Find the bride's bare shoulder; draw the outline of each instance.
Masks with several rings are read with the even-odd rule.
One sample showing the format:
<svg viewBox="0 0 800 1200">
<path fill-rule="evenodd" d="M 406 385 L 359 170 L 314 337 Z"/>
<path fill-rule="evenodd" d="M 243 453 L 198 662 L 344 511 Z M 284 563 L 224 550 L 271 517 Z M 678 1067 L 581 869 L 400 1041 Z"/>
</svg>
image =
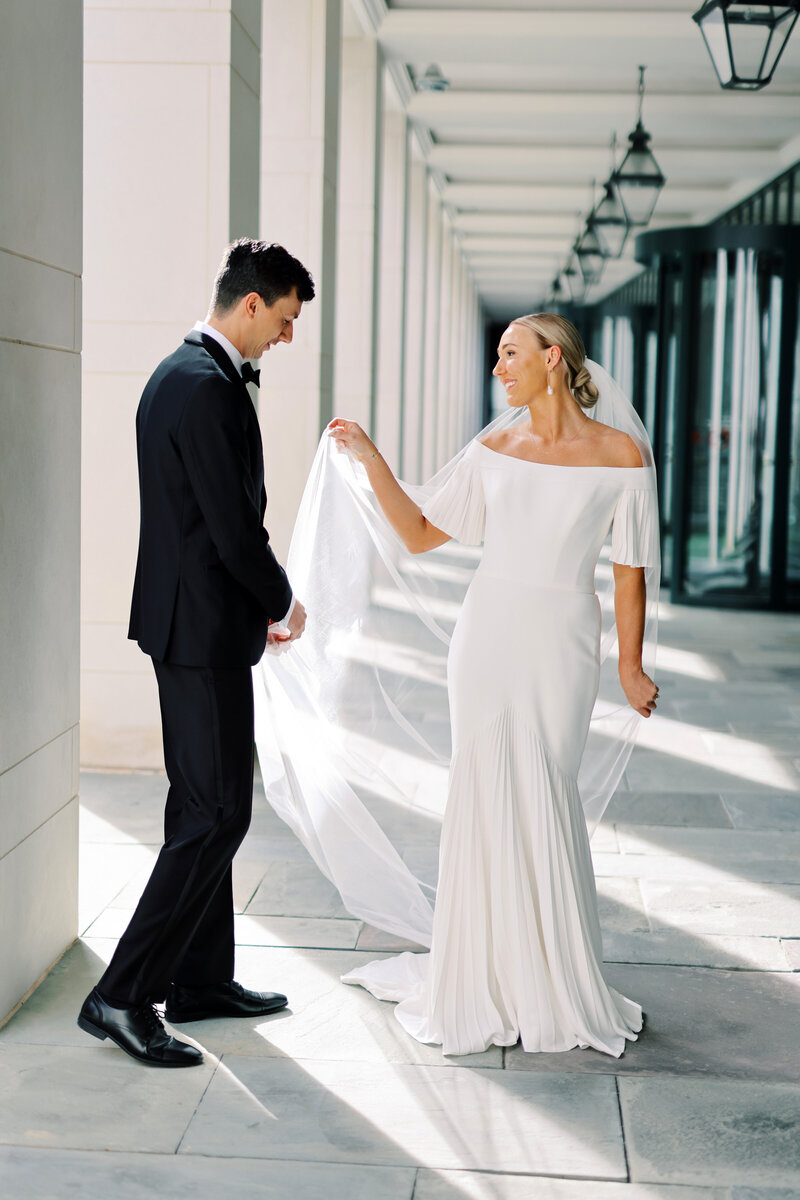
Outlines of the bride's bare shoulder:
<svg viewBox="0 0 800 1200">
<path fill-rule="evenodd" d="M 509 443 L 508 430 L 495 430 L 480 439 L 482 444 L 493 450 L 500 452 L 504 451 Z"/>
<path fill-rule="evenodd" d="M 644 465 L 641 453 L 635 441 L 627 434 L 615 428 L 596 421 L 596 431 L 592 431 L 597 441 L 597 448 L 603 460 L 603 465 L 614 467 L 640 467 Z"/>
</svg>

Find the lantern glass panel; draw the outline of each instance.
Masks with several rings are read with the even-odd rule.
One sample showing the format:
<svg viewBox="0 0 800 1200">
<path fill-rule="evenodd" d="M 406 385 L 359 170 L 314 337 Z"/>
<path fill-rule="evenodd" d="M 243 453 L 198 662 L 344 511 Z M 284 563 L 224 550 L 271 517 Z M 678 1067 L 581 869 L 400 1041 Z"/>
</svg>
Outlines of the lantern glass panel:
<svg viewBox="0 0 800 1200">
<path fill-rule="evenodd" d="M 644 186 L 637 180 L 633 181 L 620 181 L 619 190 L 630 225 L 644 226 L 649 223 L 657 201 L 660 189 L 651 184 Z"/>
<path fill-rule="evenodd" d="M 628 221 L 616 190 L 611 185 L 606 185 L 606 193 L 595 211 L 591 224 L 598 241 L 605 256 L 611 258 L 619 258 L 626 242 L 629 230 Z"/>
<path fill-rule="evenodd" d="M 727 13 L 734 73 L 739 79 L 756 82 L 768 76 L 770 72 L 765 61 L 768 55 L 773 67 L 777 56 L 773 47 L 780 48 L 783 39 L 781 35 L 772 31 L 771 8 L 766 9 L 763 14 L 749 4 L 731 6 Z"/>
<path fill-rule="evenodd" d="M 714 9 L 703 18 L 700 25 L 701 31 L 720 82 L 723 87 L 729 84 L 732 76 L 731 63 L 732 54 L 729 48 L 726 22 L 721 9 Z"/>
<path fill-rule="evenodd" d="M 570 298 L 573 303 L 580 303 L 584 297 L 585 291 L 585 283 L 581 272 L 572 264 L 563 272 L 562 278 L 566 283 Z"/>
<path fill-rule="evenodd" d="M 610 222 L 595 224 L 595 231 L 605 256 L 609 258 L 619 258 L 626 243 L 629 231 L 628 223 L 624 219 L 622 223 Z"/>
</svg>

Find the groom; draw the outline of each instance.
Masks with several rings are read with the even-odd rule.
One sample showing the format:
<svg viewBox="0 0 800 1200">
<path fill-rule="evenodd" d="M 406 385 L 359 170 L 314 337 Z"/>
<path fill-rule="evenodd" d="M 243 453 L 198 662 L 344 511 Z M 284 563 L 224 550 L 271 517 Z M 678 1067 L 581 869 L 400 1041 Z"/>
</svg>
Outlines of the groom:
<svg viewBox="0 0 800 1200">
<path fill-rule="evenodd" d="M 189 1067 L 203 1062 L 200 1050 L 168 1034 L 154 1005 L 166 999 L 165 1017 L 172 1024 L 219 1017 L 254 1016 L 275 1012 L 288 1004 L 283 994 L 252 992 L 235 982 L 231 861 L 248 828 L 251 815 L 254 755 L 252 665 L 258 662 L 268 641 L 291 641 L 303 634 L 305 615 L 271 549 L 263 521 L 266 505 L 260 428 L 245 382 L 260 382 L 249 362 L 280 342 L 290 343 L 303 303 L 314 298 L 314 283 L 305 267 L 280 246 L 242 238 L 227 249 L 215 281 L 209 315 L 155 371 L 145 389 L 136 415 L 141 525 L 129 634 L 152 659 L 159 691 L 168 792 L 165 816 L 165 840 L 141 899 L 104 975 L 83 1004 L 77 1024 L 98 1039 L 109 1038 L 138 1061 L 161 1067 Z"/>
</svg>

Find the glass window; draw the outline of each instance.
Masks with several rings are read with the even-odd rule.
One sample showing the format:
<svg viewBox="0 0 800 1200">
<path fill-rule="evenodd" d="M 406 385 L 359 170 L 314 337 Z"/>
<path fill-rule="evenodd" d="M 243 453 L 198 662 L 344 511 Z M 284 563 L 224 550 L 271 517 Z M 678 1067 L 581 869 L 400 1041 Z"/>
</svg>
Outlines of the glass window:
<svg viewBox="0 0 800 1200">
<path fill-rule="evenodd" d="M 690 493 L 685 582 L 689 596 L 741 595 L 753 600 L 768 598 L 770 588 L 779 338 L 782 293 L 779 263 L 773 255 L 741 250 L 708 255 L 701 270 L 696 363 L 691 401 Z"/>
<path fill-rule="evenodd" d="M 790 452 L 787 543 L 787 578 L 789 599 L 796 605 L 800 599 L 800 316 L 795 339 Z"/>
<path fill-rule="evenodd" d="M 775 190 L 771 188 L 763 194 L 762 211 L 762 222 L 765 224 L 772 224 L 774 221 L 775 199 Z"/>
<path fill-rule="evenodd" d="M 776 224 L 786 224 L 790 222 L 790 204 L 791 200 L 790 183 L 790 179 L 784 179 L 779 185 L 777 191 L 777 201 L 775 217 Z"/>
<path fill-rule="evenodd" d="M 678 260 L 668 265 L 665 258 L 665 269 L 672 269 L 666 285 L 665 304 L 666 310 L 664 323 L 666 344 L 663 350 L 663 411 L 661 415 L 663 433 L 661 459 L 658 465 L 661 484 L 662 555 L 663 576 L 666 582 L 672 577 L 673 535 L 672 513 L 675 449 L 678 350 L 683 290 L 683 283 Z"/>
<path fill-rule="evenodd" d="M 656 378 L 658 355 L 658 337 L 656 329 L 648 329 L 646 333 L 645 350 L 645 367 L 644 390 L 643 420 L 651 442 L 655 442 L 656 438 L 655 432 Z"/>
<path fill-rule="evenodd" d="M 627 316 L 620 316 L 615 318 L 614 325 L 614 337 L 613 376 L 626 395 L 633 400 L 633 331 L 631 319 Z"/>
</svg>

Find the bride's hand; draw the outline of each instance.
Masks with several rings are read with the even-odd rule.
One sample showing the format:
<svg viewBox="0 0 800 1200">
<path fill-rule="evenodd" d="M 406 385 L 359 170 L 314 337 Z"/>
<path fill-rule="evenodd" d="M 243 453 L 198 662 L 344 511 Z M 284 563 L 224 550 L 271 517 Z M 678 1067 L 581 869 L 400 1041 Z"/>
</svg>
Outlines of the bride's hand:
<svg viewBox="0 0 800 1200">
<path fill-rule="evenodd" d="M 360 461 L 368 460 L 378 455 L 377 448 L 361 427 L 356 423 L 337 418 L 328 425 L 328 433 L 336 443 L 337 449 L 346 451 Z"/>
<path fill-rule="evenodd" d="M 654 682 L 641 668 L 620 668 L 620 682 L 630 705 L 643 717 L 649 717 L 656 708 L 659 692 L 659 688 Z"/>
</svg>

